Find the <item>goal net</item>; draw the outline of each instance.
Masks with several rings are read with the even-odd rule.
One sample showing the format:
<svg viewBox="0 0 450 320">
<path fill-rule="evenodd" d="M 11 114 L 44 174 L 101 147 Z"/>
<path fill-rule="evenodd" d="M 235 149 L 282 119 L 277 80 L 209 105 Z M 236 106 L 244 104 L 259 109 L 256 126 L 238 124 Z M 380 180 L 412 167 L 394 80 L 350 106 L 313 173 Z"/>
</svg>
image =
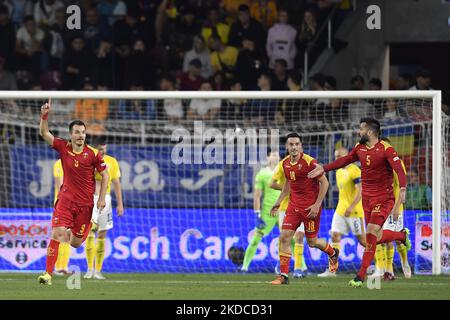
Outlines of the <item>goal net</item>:
<svg viewBox="0 0 450 320">
<path fill-rule="evenodd" d="M 81 119 L 87 123 L 89 144 L 98 136 L 106 137 L 108 154 L 119 160 L 125 212 L 120 219 L 115 212 L 116 200 L 112 190 L 114 228 L 107 233 L 104 272 L 235 272 L 239 262 L 236 255 L 229 255 L 231 247 L 234 254 L 246 249 L 254 233 L 256 222 L 253 206 L 255 175 L 267 165 L 267 150 L 277 150 L 282 159 L 285 153 L 285 135 L 297 131 L 302 137 L 304 151 L 324 164 L 334 160 L 334 151 L 341 146 L 351 149 L 359 139 L 356 131 L 361 117 L 369 116 L 381 120 L 383 136 L 388 138 L 404 162 L 408 176 L 408 196 L 403 215 L 404 226 L 410 228 L 413 247 L 408 253 L 408 259 L 414 273 L 437 274 L 448 272 L 448 246 L 450 235 L 449 213 L 450 199 L 450 165 L 449 158 L 450 134 L 449 117 L 441 111 L 440 91 L 397 91 L 251 92 L 4 92 L 0 96 L 0 270 L 45 270 L 45 255 L 50 233 L 50 221 L 54 197 L 53 165 L 58 155 L 39 138 L 39 122 L 40 106 L 52 96 L 52 108 L 49 120 L 50 131 L 56 136 L 69 139 L 68 124 L 72 119 Z M 278 259 L 278 226 L 260 242 L 249 268 L 253 272 L 273 272 Z M 343 235 L 341 242 L 340 271 L 354 272 L 359 269 L 363 250 L 353 234 Z M 328 173 L 330 184 L 321 218 L 319 237 L 330 239 L 331 222 L 338 200 L 335 172 Z M 327 257 L 316 249 L 309 249 L 305 243 L 304 257 L 307 268 L 312 272 L 323 272 L 327 266 Z M 86 269 L 84 246 L 73 250 L 70 263 Z M 399 255 L 395 253 L 394 270 L 401 273 Z"/>
</svg>

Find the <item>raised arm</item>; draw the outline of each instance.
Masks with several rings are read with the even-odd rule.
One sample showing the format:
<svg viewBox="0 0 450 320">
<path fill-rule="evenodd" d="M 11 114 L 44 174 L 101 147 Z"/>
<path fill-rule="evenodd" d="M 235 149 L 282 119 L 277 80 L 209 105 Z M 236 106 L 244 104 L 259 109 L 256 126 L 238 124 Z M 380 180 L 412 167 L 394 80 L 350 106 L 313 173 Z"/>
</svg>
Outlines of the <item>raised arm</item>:
<svg viewBox="0 0 450 320">
<path fill-rule="evenodd" d="M 40 131 L 40 135 L 44 140 L 45 142 L 51 146 L 53 145 L 54 137 L 50 132 L 48 126 L 48 118 L 50 110 L 51 102 L 51 98 L 49 98 L 48 102 L 41 106 L 41 110 Z"/>
<path fill-rule="evenodd" d="M 349 154 L 338 159 L 330 163 L 325 165 L 315 164 L 316 168 L 309 172 L 308 174 L 308 178 L 315 178 L 326 172 L 334 170 L 345 167 L 351 163 L 356 162 L 358 159 L 356 152 L 356 146 Z"/>
</svg>

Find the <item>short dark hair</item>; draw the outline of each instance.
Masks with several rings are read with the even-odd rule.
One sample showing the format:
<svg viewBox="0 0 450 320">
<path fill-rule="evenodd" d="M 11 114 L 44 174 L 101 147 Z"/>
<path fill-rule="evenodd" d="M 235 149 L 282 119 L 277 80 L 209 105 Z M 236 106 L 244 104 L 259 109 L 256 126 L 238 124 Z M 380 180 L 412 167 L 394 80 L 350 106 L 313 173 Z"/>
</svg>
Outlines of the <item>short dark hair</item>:
<svg viewBox="0 0 450 320">
<path fill-rule="evenodd" d="M 4 6 L 6 5 L 0 4 L 0 14 L 4 14 L 8 15 L 9 14 L 9 10 L 8 7 Z"/>
<path fill-rule="evenodd" d="M 381 126 L 378 120 L 368 117 L 364 117 L 366 118 L 361 118 L 360 123 L 361 123 L 365 122 L 369 128 L 371 130 L 375 132 L 376 132 L 377 136 L 380 136 L 381 132 Z"/>
<path fill-rule="evenodd" d="M 382 83 L 380 79 L 376 78 L 371 78 L 373 79 L 370 79 L 369 83 L 376 86 L 380 88 L 382 87 Z"/>
<path fill-rule="evenodd" d="M 286 141 L 290 138 L 299 138 L 300 142 L 302 141 L 302 140 L 299 134 L 295 132 L 291 132 L 293 133 L 289 133 L 286 137 Z"/>
<path fill-rule="evenodd" d="M 84 122 L 80 120 L 76 120 L 72 121 L 69 125 L 69 132 L 71 133 L 73 128 L 75 125 L 84 126 L 86 129 L 86 126 Z"/>
<path fill-rule="evenodd" d="M 106 145 L 106 138 L 103 136 L 99 136 L 94 139 L 92 144 L 93 146 L 97 146 Z"/>
<path fill-rule="evenodd" d="M 278 63 L 282 65 L 286 68 L 287 68 L 288 64 L 287 66 L 287 62 L 286 60 L 282 58 L 279 58 L 277 59 L 273 62 Z"/>
<path fill-rule="evenodd" d="M 292 82 L 293 82 L 298 85 L 302 84 L 301 83 L 301 77 L 300 73 L 299 73 L 295 71 L 290 71 L 288 74 L 288 78 L 291 78 Z"/>
<path fill-rule="evenodd" d="M 238 11 L 243 12 L 248 12 L 249 14 L 250 10 L 249 6 L 245 4 L 241 4 L 240 6 L 239 4 Z"/>
<path fill-rule="evenodd" d="M 27 23 L 29 21 L 35 21 L 35 20 L 33 16 L 34 15 L 26 15 L 23 20 L 23 23 Z"/>
</svg>

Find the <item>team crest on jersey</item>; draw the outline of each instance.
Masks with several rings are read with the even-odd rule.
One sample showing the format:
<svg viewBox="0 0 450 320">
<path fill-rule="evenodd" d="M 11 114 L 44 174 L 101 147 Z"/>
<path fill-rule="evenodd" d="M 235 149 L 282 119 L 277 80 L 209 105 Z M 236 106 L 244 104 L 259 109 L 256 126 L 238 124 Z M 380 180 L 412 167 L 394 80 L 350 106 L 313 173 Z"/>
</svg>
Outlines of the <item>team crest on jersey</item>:
<svg viewBox="0 0 450 320">
<path fill-rule="evenodd" d="M 302 166 L 300 163 L 298 166 L 298 170 L 301 170 Z"/>
<path fill-rule="evenodd" d="M 84 154 L 83 152 L 83 158 L 86 159 L 87 159 L 88 155 L 89 154 L 85 152 Z"/>
</svg>

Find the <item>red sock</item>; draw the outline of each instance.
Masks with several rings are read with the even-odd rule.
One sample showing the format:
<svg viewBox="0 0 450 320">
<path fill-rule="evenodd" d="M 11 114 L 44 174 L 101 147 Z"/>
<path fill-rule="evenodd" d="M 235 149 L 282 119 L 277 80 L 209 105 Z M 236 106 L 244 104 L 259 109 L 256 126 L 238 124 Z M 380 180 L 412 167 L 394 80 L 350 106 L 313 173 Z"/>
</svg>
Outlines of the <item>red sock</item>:
<svg viewBox="0 0 450 320">
<path fill-rule="evenodd" d="M 322 251 L 326 253 L 330 256 L 334 255 L 335 251 L 333 247 L 332 247 L 328 242 L 326 246 Z"/>
<path fill-rule="evenodd" d="M 289 271 L 290 260 L 291 258 L 291 254 L 280 252 L 279 256 L 280 258 L 280 268 L 281 274 L 283 274 L 288 275 Z"/>
<path fill-rule="evenodd" d="M 360 270 L 357 275 L 358 275 L 361 280 L 364 280 L 366 275 L 367 269 L 371 264 L 373 260 L 375 253 L 376 248 L 377 238 L 375 235 L 368 233 L 366 235 L 366 243 L 367 243 L 363 256 Z"/>
<path fill-rule="evenodd" d="M 53 273 L 55 264 L 58 257 L 58 251 L 60 242 L 56 240 L 52 239 L 51 239 L 47 249 L 46 266 L 46 272 L 50 274 L 50 275 Z"/>
<path fill-rule="evenodd" d="M 394 241 L 405 241 L 405 233 L 403 232 L 396 232 L 388 230 L 383 230 L 382 238 L 377 242 L 377 244 L 389 242 Z"/>
</svg>

